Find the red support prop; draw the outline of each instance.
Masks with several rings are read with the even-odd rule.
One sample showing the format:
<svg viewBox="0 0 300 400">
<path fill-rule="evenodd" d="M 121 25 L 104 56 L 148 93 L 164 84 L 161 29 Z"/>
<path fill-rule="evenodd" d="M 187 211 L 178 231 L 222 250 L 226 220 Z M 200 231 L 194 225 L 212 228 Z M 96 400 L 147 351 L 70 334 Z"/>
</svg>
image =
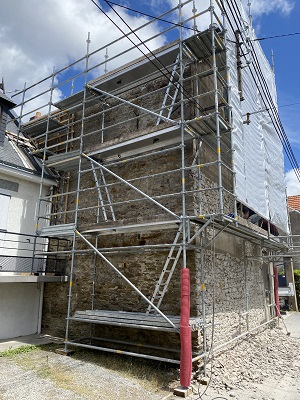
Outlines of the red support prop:
<svg viewBox="0 0 300 400">
<path fill-rule="evenodd" d="M 278 272 L 277 267 L 273 266 L 274 284 L 275 306 L 276 305 L 275 309 L 276 313 L 276 316 L 279 317 L 281 316 L 280 312 L 280 308 L 279 291 L 279 287 Z"/>
<path fill-rule="evenodd" d="M 185 268 L 181 270 L 181 305 L 180 328 L 181 356 L 180 359 L 180 382 L 181 386 L 185 387 L 189 387 L 191 383 L 192 365 L 192 352 L 191 331 L 191 327 L 189 326 L 190 314 L 190 274 L 189 269 Z"/>
</svg>

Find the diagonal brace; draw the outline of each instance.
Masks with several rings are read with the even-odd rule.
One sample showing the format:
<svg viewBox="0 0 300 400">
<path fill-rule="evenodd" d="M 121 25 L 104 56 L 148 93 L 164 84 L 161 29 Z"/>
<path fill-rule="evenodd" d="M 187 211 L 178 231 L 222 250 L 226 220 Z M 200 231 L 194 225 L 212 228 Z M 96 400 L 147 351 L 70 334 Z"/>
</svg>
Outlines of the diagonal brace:
<svg viewBox="0 0 300 400">
<path fill-rule="evenodd" d="M 147 199 L 149 200 L 165 211 L 170 214 L 177 219 L 181 219 L 178 216 L 166 207 L 161 204 L 136 187 L 113 172 L 104 166 L 100 163 L 96 161 L 92 158 L 84 153 L 81 155 L 91 161 L 110 174 L 119 180 L 123 183 L 129 186 L 129 187 L 137 192 Z"/>
<path fill-rule="evenodd" d="M 133 98 L 131 102 L 120 97 L 94 87 L 88 84 L 87 87 L 90 90 L 99 94 L 105 95 L 124 103 L 143 111 L 146 113 L 153 115 L 158 118 L 162 119 L 167 122 L 171 123 L 175 125 L 179 125 L 180 123 L 169 118 L 162 116 L 158 113 L 145 108 L 137 105 L 133 103 Z"/>
<path fill-rule="evenodd" d="M 76 230 L 76 234 L 87 244 L 108 264 L 109 264 L 112 269 L 130 286 L 153 308 L 175 329 L 178 331 L 178 329 L 169 318 L 152 303 L 135 285 L 123 274 L 101 253 L 98 249 L 83 236 L 80 232 Z"/>
</svg>

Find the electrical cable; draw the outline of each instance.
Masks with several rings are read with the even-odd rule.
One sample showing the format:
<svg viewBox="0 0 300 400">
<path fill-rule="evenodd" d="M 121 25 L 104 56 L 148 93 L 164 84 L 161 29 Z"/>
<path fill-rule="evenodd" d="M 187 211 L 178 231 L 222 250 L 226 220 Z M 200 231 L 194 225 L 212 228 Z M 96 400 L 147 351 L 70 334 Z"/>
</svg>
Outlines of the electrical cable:
<svg viewBox="0 0 300 400">
<path fill-rule="evenodd" d="M 275 106 L 272 99 L 267 85 L 264 77 L 260 69 L 259 75 L 264 82 L 263 87 L 267 92 L 264 93 L 267 98 L 269 98 L 269 103 L 271 103 L 271 108 L 266 106 L 265 110 L 269 112 L 269 115 L 271 119 L 275 129 L 281 141 L 281 142 L 293 169 L 298 170 L 299 166 L 293 152 L 281 122 Z M 257 57 L 255 53 L 255 50 L 252 46 L 252 51 L 253 51 L 257 61 Z M 270 113 L 270 109 L 271 109 L 273 116 L 273 121 Z M 257 63 L 258 68 L 260 68 L 258 61 Z M 256 81 L 252 73 L 253 80 Z M 265 103 L 263 96 L 262 97 L 263 102 Z M 224 10 L 225 10 L 223 3 L 222 5 Z M 298 178 L 300 181 L 300 173 Z M 258 75 L 257 71 L 256 72 Z M 275 117 L 275 122 L 274 120 Z"/>
<path fill-rule="evenodd" d="M 292 103 L 283 105 L 279 105 L 278 108 L 288 107 L 296 105 L 299 105 L 300 103 L 300 102 L 294 102 L 296 103 Z"/>
<path fill-rule="evenodd" d="M 166 74 L 172 74 L 168 69 L 156 56 L 149 48 L 145 43 L 131 28 L 118 12 L 110 5 L 108 0 L 104 0 L 112 10 L 121 20 L 134 35 L 139 41 L 149 52 L 153 57 L 162 67 L 157 66 L 151 58 L 130 38 L 128 34 L 127 34 L 120 28 L 118 24 L 116 24 L 98 4 L 95 0 L 91 0 L 92 3 L 104 14 L 131 43 L 154 65 L 163 76 L 169 80 L 169 76 Z M 178 90 L 184 95 L 185 93 L 185 98 L 189 101 L 193 103 L 198 108 L 203 111 L 202 107 L 195 100 L 191 95 L 183 86 L 180 82 L 176 82 L 178 86 Z M 172 85 L 176 88 L 176 84 L 172 82 Z M 166 72 L 166 73 L 161 69 L 163 68 Z"/>
<path fill-rule="evenodd" d="M 107 0 L 107 4 L 108 3 L 115 5 L 119 7 L 136 13 L 140 15 L 146 16 L 154 20 L 155 20 L 167 23 L 175 27 L 181 27 L 185 29 L 190 30 L 194 32 L 200 33 L 200 31 L 199 30 L 194 28 L 195 27 L 190 27 L 183 25 L 158 17 L 152 15 L 135 9 L 119 4 L 109 0 Z"/>
<path fill-rule="evenodd" d="M 252 115 L 264 112 L 264 111 L 268 111 L 270 109 L 268 108 L 264 108 L 264 109 L 253 111 L 246 114 L 243 114 L 243 116 L 246 116 L 247 114 Z M 294 102 L 296 103 L 291 103 L 283 105 L 279 105 L 276 107 L 281 108 L 288 107 L 296 105 L 300 105 L 300 102 Z"/>
<path fill-rule="evenodd" d="M 261 41 L 269 39 L 279 38 L 292 36 L 299 35 L 300 35 L 300 32 L 294 32 L 296 33 L 291 33 L 279 35 L 277 35 L 265 37 L 253 39 L 252 41 Z"/>
<path fill-rule="evenodd" d="M 146 16 L 155 20 L 167 23 L 174 26 L 175 27 L 180 27 L 180 26 L 185 29 L 195 31 L 198 33 L 200 32 L 199 30 L 194 28 L 183 25 L 178 24 L 174 22 L 146 13 L 139 10 L 134 9 L 130 7 L 125 6 L 115 2 L 108 0 L 107 3 L 109 3 L 132 12 L 136 13 L 140 15 Z M 250 41 L 262 41 L 264 40 L 278 38 L 300 35 L 300 32 L 296 32 L 292 33 L 282 34 L 280 35 L 268 36 L 260 38 L 253 39 Z"/>
<path fill-rule="evenodd" d="M 252 48 L 253 53 L 255 57 L 256 64 L 253 65 L 257 76 L 261 83 L 261 87 L 257 83 L 250 66 L 249 65 L 250 72 L 264 103 L 265 107 L 268 112 L 272 122 L 275 130 L 280 139 L 291 165 L 295 171 L 298 180 L 300 180 L 300 173 L 298 173 L 299 167 L 281 122 L 275 106 L 269 92 L 268 87 L 262 74 L 256 54 L 254 49 L 252 43 L 250 43 Z M 240 22 L 241 15 L 237 16 L 236 9 L 234 13 L 229 3 L 228 5 L 229 9 L 237 27 L 242 24 Z M 226 15 L 233 32 L 235 31 L 230 19 L 226 10 L 225 11 Z M 266 101 L 267 99 L 270 107 L 267 106 Z M 261 88 L 265 91 L 262 93 Z M 235 6 L 238 7 L 234 1 Z M 243 54 L 244 58 L 245 56 L 244 52 Z"/>
<path fill-rule="evenodd" d="M 269 90 L 269 88 L 261 69 L 259 61 L 252 43 L 250 43 L 252 49 L 251 52 L 254 57 L 255 62 L 253 65 L 257 76 L 260 81 L 265 97 L 271 107 L 268 108 L 268 112 L 271 119 L 274 127 L 282 143 L 283 147 L 292 166 L 299 181 L 300 175 L 298 172 L 299 166 L 297 161 L 295 157 L 287 136 L 285 132 L 276 108 Z M 233 2 L 233 7 L 236 7 L 235 11 L 235 15 L 232 14 L 236 22 L 238 19 L 239 23 L 242 16 L 241 17 L 236 1 Z M 250 71 L 253 78 L 261 95 L 261 90 L 256 81 L 250 67 Z M 263 95 L 262 99 L 265 105 L 266 105 Z M 236 8 L 240 14 L 237 15 Z M 236 21 L 235 16 L 236 16 L 237 20 Z M 274 117 L 272 121 L 272 116 Z M 272 115 L 271 117 L 270 111 Z"/>
</svg>

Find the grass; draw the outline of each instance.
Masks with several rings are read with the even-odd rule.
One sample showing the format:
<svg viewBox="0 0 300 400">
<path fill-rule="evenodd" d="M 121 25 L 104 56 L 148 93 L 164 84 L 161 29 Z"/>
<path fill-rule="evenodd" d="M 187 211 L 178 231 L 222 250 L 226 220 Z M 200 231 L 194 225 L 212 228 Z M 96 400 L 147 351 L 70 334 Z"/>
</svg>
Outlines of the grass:
<svg viewBox="0 0 300 400">
<path fill-rule="evenodd" d="M 37 377 L 50 380 L 57 387 L 64 389 L 70 390 L 74 393 L 88 399 L 98 399 L 99 393 L 97 388 L 87 386 L 83 380 L 78 378 L 78 372 L 75 363 L 73 368 L 72 364 L 64 362 L 63 356 L 53 354 L 54 350 L 58 348 L 58 344 L 49 344 L 51 345 L 29 346 L 22 346 L 18 348 L 5 351 L 0 353 L 0 357 L 9 357 L 21 368 L 34 372 Z M 178 384 L 178 369 L 166 364 L 144 359 L 143 360 L 133 357 L 124 356 L 85 349 L 80 349 L 76 348 L 74 353 L 72 359 L 85 363 L 93 364 L 106 369 L 113 371 L 122 377 L 142 386 L 147 390 L 158 393 L 162 391 L 169 390 Z"/>
<path fill-rule="evenodd" d="M 169 364 L 150 360 L 127 356 L 90 350 L 77 349 L 72 357 L 73 357 L 81 361 L 92 363 L 117 373 L 125 378 L 132 379 L 139 382 L 141 385 L 141 382 L 146 389 L 152 390 L 165 389 L 170 387 L 174 381 L 178 384 L 177 380 L 179 379 L 179 369 Z"/>
<path fill-rule="evenodd" d="M 26 345 L 13 349 L 14 348 L 10 348 L 7 350 L 0 352 L 0 357 L 12 357 L 16 355 L 30 352 L 38 349 L 38 347 L 33 345 Z"/>
</svg>

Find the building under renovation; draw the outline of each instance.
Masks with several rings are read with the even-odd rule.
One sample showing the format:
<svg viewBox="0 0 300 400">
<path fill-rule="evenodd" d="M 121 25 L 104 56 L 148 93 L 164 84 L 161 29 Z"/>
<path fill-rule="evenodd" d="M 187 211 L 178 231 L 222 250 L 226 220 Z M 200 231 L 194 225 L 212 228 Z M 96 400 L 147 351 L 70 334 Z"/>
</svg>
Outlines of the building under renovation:
<svg viewBox="0 0 300 400">
<path fill-rule="evenodd" d="M 280 124 L 277 112 L 274 74 L 255 36 L 249 19 L 238 0 L 207 2 L 207 8 L 192 0 L 182 2 L 154 21 L 150 22 L 91 53 L 88 38 L 86 55 L 75 63 L 15 95 L 20 101 L 21 134 L 30 139 L 35 148 L 32 154 L 42 160 L 44 171 L 52 170 L 60 179 L 45 196 L 43 188 L 44 172 L 41 177 L 40 204 L 35 223 L 38 237 L 45 238 L 46 250 L 35 250 L 35 257 L 55 257 L 66 263 L 69 282 L 45 283 L 42 324 L 43 332 L 65 337 L 66 350 L 78 346 L 181 364 L 181 386 L 189 386 L 192 365 L 208 358 L 212 349 L 217 350 L 233 339 L 270 323 L 277 314 L 274 268 L 288 250 L 286 237 L 288 230 Z M 153 50 L 154 37 L 138 41 L 147 25 L 159 22 L 164 45 Z M 43 106 L 35 107 L 38 96 L 48 110 L 28 121 Z M 64 93 L 60 101 L 53 102 L 57 89 Z M 47 266 L 40 274 L 47 274 Z"/>
</svg>

